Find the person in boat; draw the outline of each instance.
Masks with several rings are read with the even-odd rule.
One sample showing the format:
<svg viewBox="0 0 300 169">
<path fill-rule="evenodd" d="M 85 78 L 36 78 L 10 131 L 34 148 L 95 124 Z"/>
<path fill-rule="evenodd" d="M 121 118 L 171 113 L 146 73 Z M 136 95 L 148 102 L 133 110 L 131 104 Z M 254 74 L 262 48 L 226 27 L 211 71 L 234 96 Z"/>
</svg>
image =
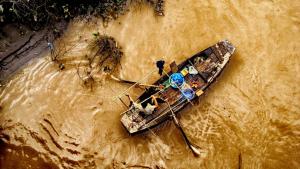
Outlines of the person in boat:
<svg viewBox="0 0 300 169">
<path fill-rule="evenodd" d="M 142 115 L 151 115 L 155 110 L 156 109 L 159 107 L 158 100 L 157 101 L 158 98 L 153 95 L 148 99 L 144 102 L 140 103 L 134 102 L 132 98 L 128 95 L 125 95 L 129 98 L 130 102 L 129 106 L 132 107 L 142 113 Z M 148 101 L 149 99 L 150 101 Z M 151 97 L 151 100 L 150 99 Z"/>
<path fill-rule="evenodd" d="M 156 65 L 159 70 L 159 72 L 158 72 L 160 76 L 162 76 L 165 62 L 164 60 L 160 60 L 156 62 Z"/>
</svg>

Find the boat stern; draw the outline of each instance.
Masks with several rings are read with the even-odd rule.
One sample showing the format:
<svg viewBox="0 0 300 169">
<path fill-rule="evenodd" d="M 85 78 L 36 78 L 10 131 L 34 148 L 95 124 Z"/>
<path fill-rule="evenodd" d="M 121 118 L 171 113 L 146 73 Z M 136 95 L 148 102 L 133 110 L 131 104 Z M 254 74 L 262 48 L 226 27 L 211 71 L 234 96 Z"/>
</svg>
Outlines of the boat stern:
<svg viewBox="0 0 300 169">
<path fill-rule="evenodd" d="M 134 123 L 133 117 L 131 117 L 128 113 L 128 112 L 124 114 L 123 115 L 121 118 L 121 122 L 122 124 L 126 129 L 129 133 L 129 134 L 133 134 L 137 132 L 138 132 L 138 128 L 139 124 L 135 122 Z"/>
<path fill-rule="evenodd" d="M 220 42 L 230 54 L 231 55 L 234 53 L 236 48 L 231 44 L 233 43 L 231 43 L 227 40 L 226 39 Z"/>
</svg>

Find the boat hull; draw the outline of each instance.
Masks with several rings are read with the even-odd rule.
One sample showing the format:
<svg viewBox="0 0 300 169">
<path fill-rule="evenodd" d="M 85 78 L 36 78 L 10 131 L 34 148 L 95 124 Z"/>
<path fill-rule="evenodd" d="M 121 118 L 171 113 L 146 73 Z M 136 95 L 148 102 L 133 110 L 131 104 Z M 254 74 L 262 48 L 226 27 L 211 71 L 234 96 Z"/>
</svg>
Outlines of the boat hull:
<svg viewBox="0 0 300 169">
<path fill-rule="evenodd" d="M 223 40 L 214 45 L 209 47 L 203 51 L 199 52 L 178 65 L 178 72 L 176 73 L 181 73 L 184 77 L 185 81 L 185 85 L 182 87 L 177 86 L 177 88 L 170 84 L 170 76 L 175 72 L 168 72 L 162 77 L 153 84 L 156 85 L 160 85 L 164 87 L 159 90 L 149 90 L 143 93 L 137 100 L 138 103 L 142 103 L 148 101 L 151 95 L 153 95 L 157 97 L 167 101 L 171 106 L 173 112 L 178 113 L 182 109 L 188 104 L 193 101 L 198 99 L 216 79 L 221 73 L 225 67 L 228 63 L 236 48 L 227 40 Z M 166 103 L 161 103 L 158 108 L 153 114 L 145 116 L 135 109 L 131 107 L 122 114 L 121 121 L 123 125 L 127 130 L 130 134 L 134 134 L 139 133 L 156 126 L 169 119 L 171 114 L 170 109 Z M 184 92 L 185 88 L 186 89 L 192 90 L 192 98 L 187 97 Z"/>
</svg>

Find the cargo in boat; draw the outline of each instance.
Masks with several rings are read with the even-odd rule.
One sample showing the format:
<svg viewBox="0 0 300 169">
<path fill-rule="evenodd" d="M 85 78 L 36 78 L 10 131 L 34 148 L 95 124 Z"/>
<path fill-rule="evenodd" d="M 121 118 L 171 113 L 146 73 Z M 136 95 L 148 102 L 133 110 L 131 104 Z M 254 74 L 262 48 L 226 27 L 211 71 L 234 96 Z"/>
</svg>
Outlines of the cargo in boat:
<svg viewBox="0 0 300 169">
<path fill-rule="evenodd" d="M 174 62 L 171 66 L 172 71 L 165 74 L 152 85 L 157 86 L 162 86 L 159 88 L 150 87 L 137 99 L 136 103 L 143 103 L 149 101 L 152 95 L 168 102 L 159 103 L 159 105 L 152 114 L 146 115 L 137 110 L 132 106 L 122 113 L 121 122 L 130 134 L 141 132 L 158 125 L 170 118 L 171 114 L 170 107 L 172 108 L 173 112 L 177 113 L 188 104 L 202 95 L 213 81 L 218 77 L 229 61 L 236 48 L 227 40 L 223 40 L 212 46 L 192 56 L 177 66 Z"/>
</svg>

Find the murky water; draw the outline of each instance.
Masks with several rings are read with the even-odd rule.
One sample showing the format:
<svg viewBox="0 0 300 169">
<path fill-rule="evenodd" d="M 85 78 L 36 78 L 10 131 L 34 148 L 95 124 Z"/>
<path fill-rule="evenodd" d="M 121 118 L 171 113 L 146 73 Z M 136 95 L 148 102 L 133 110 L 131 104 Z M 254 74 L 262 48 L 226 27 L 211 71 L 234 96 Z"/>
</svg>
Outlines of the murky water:
<svg viewBox="0 0 300 169">
<path fill-rule="evenodd" d="M 0 97 L 3 108 L 0 113 L 1 137 L 8 144 L 1 144 L 0 168 L 54 168 L 58 167 L 91 168 L 202 168 L 254 168 L 294 169 L 300 167 L 300 64 L 300 1 L 276 1 L 266 0 L 262 1 L 218 0 L 200 1 L 196 0 L 166 1 L 166 17 L 155 17 L 152 9 L 145 6 L 132 8 L 131 11 L 104 28 L 99 18 L 90 22 L 74 21 L 61 40 L 68 47 L 75 46 L 65 57 L 67 70 L 59 71 L 56 65 L 51 62 L 48 56 L 33 61 L 1 89 Z M 76 66 L 87 52 L 87 42 L 93 38 L 91 34 L 98 31 L 113 36 L 123 48 L 122 69 L 118 75 L 126 79 L 139 80 L 155 69 L 154 61 L 163 58 L 169 63 L 174 60 L 178 63 L 195 53 L 225 38 L 229 40 L 236 46 L 237 50 L 226 70 L 203 98 L 194 106 L 189 106 L 180 113 L 180 119 L 190 139 L 202 148 L 202 157 L 195 158 L 189 150 L 172 122 L 167 122 L 155 129 L 144 134 L 130 137 L 119 121 L 121 112 L 125 110 L 121 103 L 113 97 L 130 86 L 105 79 L 95 84 L 93 91 L 83 86 L 76 73 Z M 137 96 L 143 91 L 135 89 L 131 94 Z M 154 75 L 147 82 L 153 82 L 158 76 Z"/>
</svg>

